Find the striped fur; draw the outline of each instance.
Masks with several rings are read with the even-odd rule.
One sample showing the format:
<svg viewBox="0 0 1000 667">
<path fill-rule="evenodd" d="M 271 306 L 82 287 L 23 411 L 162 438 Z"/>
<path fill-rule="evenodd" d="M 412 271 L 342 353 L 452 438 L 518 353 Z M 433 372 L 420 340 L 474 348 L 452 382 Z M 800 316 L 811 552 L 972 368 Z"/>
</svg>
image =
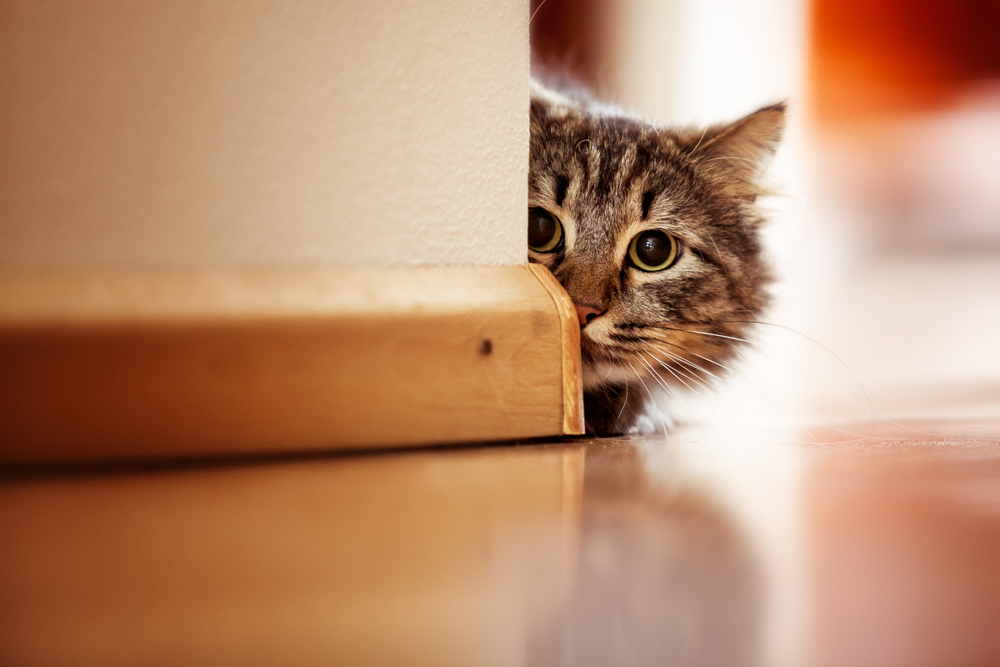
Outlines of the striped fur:
<svg viewBox="0 0 1000 667">
<path fill-rule="evenodd" d="M 581 330 L 588 432 L 603 435 L 636 431 L 651 395 L 648 390 L 662 385 L 668 393 L 689 390 L 723 375 L 749 325 L 767 305 L 770 272 L 763 256 L 758 232 L 764 220 L 755 200 L 769 193 L 764 183 L 767 167 L 783 133 L 785 105 L 767 106 L 732 124 L 695 129 L 668 129 L 583 97 L 559 94 L 532 82 L 530 122 L 529 207 L 543 207 L 563 222 L 565 245 L 556 253 L 529 252 L 529 260 L 547 265 L 576 303 L 603 312 Z M 649 229 L 660 229 L 680 240 L 684 252 L 673 267 L 653 274 L 638 270 L 627 261 L 628 244 L 636 234 Z"/>
</svg>

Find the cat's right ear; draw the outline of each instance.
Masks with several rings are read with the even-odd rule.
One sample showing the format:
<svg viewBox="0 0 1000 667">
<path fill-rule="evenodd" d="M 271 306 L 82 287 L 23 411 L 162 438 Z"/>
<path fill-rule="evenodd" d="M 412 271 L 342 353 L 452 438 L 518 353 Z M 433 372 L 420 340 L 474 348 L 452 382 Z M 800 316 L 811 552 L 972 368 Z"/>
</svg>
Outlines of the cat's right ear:
<svg viewBox="0 0 1000 667">
<path fill-rule="evenodd" d="M 785 124 L 786 104 L 782 102 L 762 108 L 731 124 L 709 128 L 703 140 L 692 150 L 691 157 L 698 162 L 704 164 L 710 172 L 720 175 L 741 196 L 752 199 L 767 192 L 761 182 L 769 167 L 784 132 Z"/>
</svg>

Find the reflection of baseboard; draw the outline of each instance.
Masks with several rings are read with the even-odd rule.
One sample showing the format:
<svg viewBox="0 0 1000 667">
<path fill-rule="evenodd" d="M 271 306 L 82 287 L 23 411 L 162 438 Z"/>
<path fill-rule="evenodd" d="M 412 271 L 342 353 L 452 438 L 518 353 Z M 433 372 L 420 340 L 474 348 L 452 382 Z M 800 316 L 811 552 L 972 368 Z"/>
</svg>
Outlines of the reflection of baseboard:
<svg viewBox="0 0 1000 667">
<path fill-rule="evenodd" d="M 0 283 L 0 460 L 6 463 L 216 455 L 409 446 L 575 434 L 583 432 L 578 326 L 571 301 L 547 270 L 533 266 L 453 267 L 346 270 L 265 270 L 5 276 Z"/>
<path fill-rule="evenodd" d="M 351 457 L 250 465 L 176 467 L 151 474 L 67 475 L 0 484 L 0 604 L 4 621 L 0 639 L 0 665 L 393 665 L 434 667 L 524 664 L 534 637 L 547 638 L 570 599 L 579 557 L 586 446 L 471 448 L 409 456 Z"/>
</svg>

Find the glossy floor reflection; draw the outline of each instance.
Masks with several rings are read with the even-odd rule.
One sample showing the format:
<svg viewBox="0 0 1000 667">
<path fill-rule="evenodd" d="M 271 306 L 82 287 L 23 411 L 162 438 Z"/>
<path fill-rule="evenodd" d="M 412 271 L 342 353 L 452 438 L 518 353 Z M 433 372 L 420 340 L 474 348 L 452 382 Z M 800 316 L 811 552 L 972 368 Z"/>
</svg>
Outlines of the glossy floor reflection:
<svg viewBox="0 0 1000 667">
<path fill-rule="evenodd" d="M 812 603 L 812 649 L 816 664 L 865 666 L 904 665 L 1000 665 L 1000 445 L 981 436 L 934 441 L 925 437 L 921 441 L 888 440 L 842 445 L 838 451 L 815 452 L 805 478 L 803 503 Z M 957 430 L 976 432 L 984 424 Z"/>
<path fill-rule="evenodd" d="M 760 565 L 743 528 L 708 487 L 686 477 L 680 467 L 657 465 L 663 456 L 674 458 L 662 439 L 602 441 L 587 448 L 579 546 L 574 584 L 555 615 L 533 633 L 527 663 L 534 665 L 754 665 L 759 663 L 764 615 L 764 592 Z"/>
<path fill-rule="evenodd" d="M 5 477 L 0 488 L 0 663 L 4 664 L 717 665 L 911 666 L 1000 664 L 1000 439 L 1000 423 L 980 420 L 885 426 L 876 436 L 843 438 L 841 430 L 739 435 L 690 430 L 664 437 L 596 440 L 184 468 Z"/>
</svg>

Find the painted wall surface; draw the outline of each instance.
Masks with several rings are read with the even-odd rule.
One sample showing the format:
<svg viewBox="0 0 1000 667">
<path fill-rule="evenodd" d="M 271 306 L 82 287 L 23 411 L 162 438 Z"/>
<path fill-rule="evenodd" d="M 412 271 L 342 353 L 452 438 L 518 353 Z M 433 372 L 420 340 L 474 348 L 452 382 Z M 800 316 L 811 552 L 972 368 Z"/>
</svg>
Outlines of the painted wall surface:
<svg viewBox="0 0 1000 667">
<path fill-rule="evenodd" d="M 788 99 L 797 112 L 802 104 L 801 88 L 804 77 L 808 3 L 804 0 L 621 0 L 610 38 L 609 54 L 621 102 L 658 121 L 689 125 L 731 121 L 766 104 Z"/>
<path fill-rule="evenodd" d="M 0 269 L 92 267 L 485 264 L 526 263 L 528 50 L 526 1 L 404 0 L 349 0 L 80 1 L 9 0 L 0 5 Z"/>
</svg>

